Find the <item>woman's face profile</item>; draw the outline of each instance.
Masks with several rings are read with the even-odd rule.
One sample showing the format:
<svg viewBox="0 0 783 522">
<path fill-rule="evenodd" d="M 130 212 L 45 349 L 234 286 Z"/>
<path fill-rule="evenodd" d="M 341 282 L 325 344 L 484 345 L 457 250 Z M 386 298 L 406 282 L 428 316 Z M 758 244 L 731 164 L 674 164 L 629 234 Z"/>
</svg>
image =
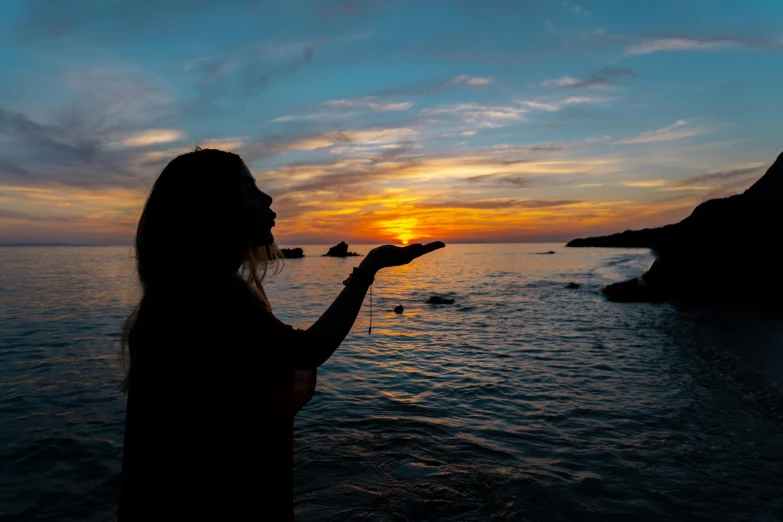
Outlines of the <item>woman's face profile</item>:
<svg viewBox="0 0 783 522">
<path fill-rule="evenodd" d="M 275 223 L 276 214 L 271 209 L 272 198 L 260 190 L 257 186 L 255 180 L 246 165 L 243 162 L 240 168 L 240 176 L 243 187 L 243 191 L 246 196 L 246 201 L 248 213 L 251 247 L 256 248 L 263 246 L 270 245 L 274 242 L 274 237 L 271 230 Z"/>
</svg>

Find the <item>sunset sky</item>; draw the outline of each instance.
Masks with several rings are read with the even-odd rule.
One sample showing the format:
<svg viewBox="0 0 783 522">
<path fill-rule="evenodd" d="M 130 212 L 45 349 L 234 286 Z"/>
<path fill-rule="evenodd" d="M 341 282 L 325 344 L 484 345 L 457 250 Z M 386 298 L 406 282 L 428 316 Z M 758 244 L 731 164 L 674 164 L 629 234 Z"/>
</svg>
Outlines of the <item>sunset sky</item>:
<svg viewBox="0 0 783 522">
<path fill-rule="evenodd" d="M 404 242 L 433 239 L 452 241 L 553 241 L 670 223 L 685 217 L 699 201 L 738 192 L 755 181 L 782 150 L 783 4 L 780 0 L 461 0 L 323 0 L 126 0 L 106 1 L 3 0 L 0 9 L 0 242 L 64 242 L 129 244 L 145 198 L 154 179 L 173 156 L 197 145 L 235 151 L 245 159 L 279 216 L 275 234 L 280 244 Z"/>
</svg>

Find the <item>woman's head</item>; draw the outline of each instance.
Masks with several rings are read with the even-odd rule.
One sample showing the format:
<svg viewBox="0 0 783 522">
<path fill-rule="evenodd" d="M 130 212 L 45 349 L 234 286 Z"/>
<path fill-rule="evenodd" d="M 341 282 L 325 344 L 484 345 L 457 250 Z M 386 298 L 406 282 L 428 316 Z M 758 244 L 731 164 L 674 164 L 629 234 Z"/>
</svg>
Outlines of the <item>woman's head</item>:
<svg viewBox="0 0 783 522">
<path fill-rule="evenodd" d="M 198 148 L 173 159 L 164 169 L 154 184 L 139 221 L 135 240 L 137 269 L 143 290 L 142 300 L 125 322 L 121 347 L 122 361 L 129 350 L 132 359 L 143 347 L 137 333 L 146 311 L 155 309 L 155 302 L 188 299 L 187 292 L 198 291 L 206 284 L 229 284 L 243 274 L 247 287 L 267 309 L 272 309 L 261 284 L 271 260 L 277 272 L 282 257 L 271 232 L 276 215 L 271 209 L 272 198 L 259 190 L 248 168 L 238 155 L 218 150 Z M 127 390 L 127 377 L 120 388 Z"/>
<path fill-rule="evenodd" d="M 162 285 L 175 280 L 185 271 L 196 273 L 205 278 L 233 273 L 260 250 L 262 255 L 276 250 L 271 229 L 274 225 L 275 214 L 271 209 L 272 198 L 260 191 L 247 167 L 237 154 L 211 149 L 197 149 L 173 159 L 165 168 L 156 181 L 148 198 L 138 225 L 136 240 L 136 253 L 140 279 L 144 287 Z"/>
</svg>

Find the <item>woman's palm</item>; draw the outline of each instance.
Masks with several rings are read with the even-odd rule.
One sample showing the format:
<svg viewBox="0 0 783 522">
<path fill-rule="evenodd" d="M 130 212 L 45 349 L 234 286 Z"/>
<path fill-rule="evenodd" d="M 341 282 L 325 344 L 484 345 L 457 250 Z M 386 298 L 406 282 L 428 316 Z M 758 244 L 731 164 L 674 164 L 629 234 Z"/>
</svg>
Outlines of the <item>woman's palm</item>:
<svg viewBox="0 0 783 522">
<path fill-rule="evenodd" d="M 408 264 L 413 260 L 435 250 L 445 247 L 444 243 L 440 241 L 430 242 L 432 243 L 422 244 L 418 243 L 402 247 L 394 245 L 386 245 L 378 247 L 369 252 L 366 259 L 372 263 L 372 265 L 378 269 Z"/>
</svg>

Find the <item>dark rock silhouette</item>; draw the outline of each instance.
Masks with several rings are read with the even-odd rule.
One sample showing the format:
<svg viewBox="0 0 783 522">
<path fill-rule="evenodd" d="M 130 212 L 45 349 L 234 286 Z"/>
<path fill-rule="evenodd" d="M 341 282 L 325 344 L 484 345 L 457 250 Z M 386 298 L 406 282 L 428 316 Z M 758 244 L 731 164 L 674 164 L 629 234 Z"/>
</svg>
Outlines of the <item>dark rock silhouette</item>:
<svg viewBox="0 0 783 522">
<path fill-rule="evenodd" d="M 743 302 L 779 308 L 779 297 L 783 291 L 783 279 L 776 277 L 780 264 L 780 251 L 779 247 L 780 227 L 783 223 L 783 153 L 762 177 L 742 194 L 720 199 L 709 200 L 696 207 L 690 216 L 678 223 L 659 228 L 625 232 L 608 236 L 573 240 L 567 246 L 634 247 L 649 247 L 657 253 L 657 259 L 641 278 L 607 286 L 603 291 L 610 299 L 620 301 L 653 301 L 683 299 L 704 303 Z"/>
<path fill-rule="evenodd" d="M 644 229 L 636 231 L 629 230 L 607 236 L 575 239 L 567 243 L 566 247 L 606 247 L 629 248 L 650 248 L 657 249 L 658 246 L 666 242 L 668 238 L 675 234 L 677 224 L 653 229 Z"/>
<path fill-rule="evenodd" d="M 398 314 L 402 314 L 404 310 L 404 307 L 401 305 L 399 305 L 394 308 L 394 312 Z"/>
<path fill-rule="evenodd" d="M 285 259 L 296 259 L 304 257 L 303 248 L 295 248 L 290 249 L 286 248 L 282 248 L 281 251 Z"/>
<path fill-rule="evenodd" d="M 428 299 L 427 303 L 430 304 L 453 304 L 455 300 L 434 295 Z"/>
<path fill-rule="evenodd" d="M 578 484 L 577 489 L 580 493 L 590 496 L 599 496 L 603 494 L 605 489 L 605 485 L 600 479 L 591 477 L 586 477 Z"/>
<path fill-rule="evenodd" d="M 359 256 L 360 254 L 352 252 L 348 252 L 348 244 L 344 242 L 340 242 L 340 243 L 330 248 L 324 256 L 335 257 L 342 257 Z"/>
<path fill-rule="evenodd" d="M 580 285 L 576 283 L 572 282 L 570 282 L 564 287 L 567 289 L 579 289 L 580 287 Z"/>
<path fill-rule="evenodd" d="M 611 301 L 622 302 L 638 302 L 642 301 L 653 302 L 663 300 L 658 295 L 654 288 L 647 284 L 643 278 L 635 278 L 627 281 L 611 284 L 603 288 L 603 292 Z"/>
<path fill-rule="evenodd" d="M 550 251 L 546 252 L 541 252 L 535 253 L 538 255 L 548 255 L 555 254 L 555 252 L 553 251 Z"/>
</svg>

